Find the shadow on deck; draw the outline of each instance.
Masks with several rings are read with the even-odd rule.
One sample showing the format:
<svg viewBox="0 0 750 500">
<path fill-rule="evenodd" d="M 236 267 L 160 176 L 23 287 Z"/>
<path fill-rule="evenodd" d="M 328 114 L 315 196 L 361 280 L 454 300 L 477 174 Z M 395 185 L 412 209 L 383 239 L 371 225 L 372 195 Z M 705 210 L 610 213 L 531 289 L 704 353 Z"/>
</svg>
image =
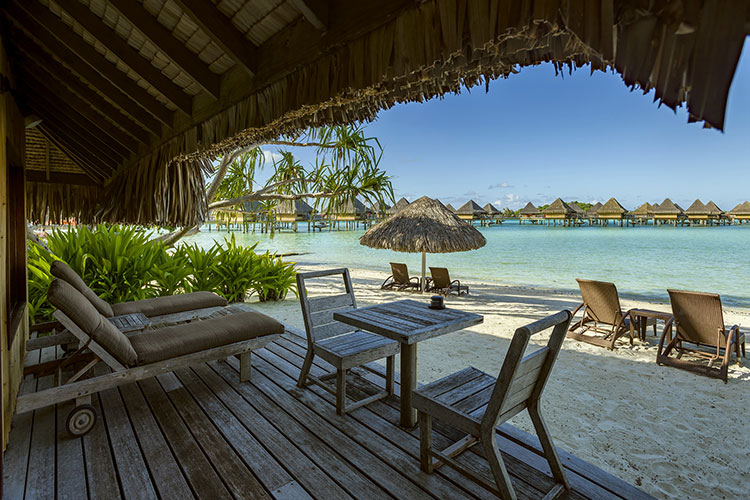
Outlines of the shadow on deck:
<svg viewBox="0 0 750 500">
<path fill-rule="evenodd" d="M 344 418 L 336 416 L 332 396 L 317 386 L 299 390 L 295 384 L 306 348 L 304 340 L 289 332 L 277 342 L 253 354 L 252 381 L 240 385 L 237 359 L 210 363 L 99 393 L 92 399 L 100 418 L 92 431 L 82 438 L 69 437 L 64 423 L 73 402 L 15 416 L 9 445 L 4 457 L 3 484 L 4 498 L 152 498 L 343 499 L 494 498 L 491 494 L 446 466 L 430 476 L 420 471 L 418 428 L 409 432 L 398 427 L 398 399 L 394 397 L 367 405 Z M 540 456 L 535 438 L 509 425 L 502 426 L 497 438 L 519 498 L 541 499 L 553 483 L 545 460 Z M 644 492 L 580 459 L 560 451 L 572 489 L 567 498 L 651 498 Z M 376 392 L 373 383 L 382 384 L 382 379 L 361 369 L 348 386 L 350 396 L 357 398 Z M 435 423 L 434 446 L 443 446 L 461 436 Z M 490 477 L 486 461 L 471 451 L 459 460 Z M 51 386 L 50 377 L 35 380 L 27 377 L 22 387 L 24 393 Z M 41 361 L 51 360 L 56 351 L 49 347 L 41 351 Z M 321 360 L 311 373 L 320 374 L 328 369 Z M 32 362 L 39 362 L 40 351 L 34 351 Z"/>
</svg>

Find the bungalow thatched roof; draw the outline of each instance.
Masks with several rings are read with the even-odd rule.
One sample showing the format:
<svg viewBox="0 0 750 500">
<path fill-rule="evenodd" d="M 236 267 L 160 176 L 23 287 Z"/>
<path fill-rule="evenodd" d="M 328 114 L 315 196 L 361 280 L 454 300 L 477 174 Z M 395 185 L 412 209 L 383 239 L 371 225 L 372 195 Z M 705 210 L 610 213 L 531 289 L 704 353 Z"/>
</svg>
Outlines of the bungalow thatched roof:
<svg viewBox="0 0 750 500">
<path fill-rule="evenodd" d="M 402 197 L 391 207 L 387 210 L 387 214 L 390 215 L 394 215 L 400 211 L 402 209 L 409 205 L 409 201 L 405 199 L 407 198 Z"/>
<path fill-rule="evenodd" d="M 746 216 L 750 215 L 750 201 L 746 201 L 743 203 L 741 203 L 734 207 L 729 213 L 729 214 L 737 216 Z"/>
<path fill-rule="evenodd" d="M 586 212 L 586 217 L 597 218 L 598 216 L 598 210 L 603 207 L 602 203 L 598 202 L 591 206 Z"/>
<path fill-rule="evenodd" d="M 275 212 L 278 214 L 288 215 L 309 216 L 313 212 L 313 208 L 303 200 L 285 200 L 276 205 Z"/>
<path fill-rule="evenodd" d="M 627 211 L 613 196 L 598 210 L 598 214 L 600 217 L 615 216 L 621 216 L 627 213 Z"/>
<path fill-rule="evenodd" d="M 87 176 L 83 185 L 56 175 L 28 183 L 29 208 L 38 216 L 53 205 L 61 217 L 82 210 L 87 222 L 103 221 L 184 225 L 200 222 L 206 213 L 204 175 L 214 170 L 212 160 L 237 148 L 295 134 L 306 128 L 367 121 L 399 102 L 423 101 L 513 75 L 520 68 L 551 61 L 557 71 L 584 67 L 620 73 L 626 85 L 654 91 L 660 102 L 674 109 L 686 102 L 690 120 L 722 129 L 727 98 L 750 19 L 745 3 L 695 0 L 695 8 L 673 9 L 636 0 L 587 4 L 579 9 L 556 7 L 554 2 L 492 0 L 454 3 L 444 0 L 377 2 L 339 2 L 327 9 L 327 3 L 271 0 L 133 2 L 106 0 L 47 2 L 8 0 L 1 14 L 7 25 L 7 78 L 20 104 L 43 119 L 38 128 Z M 32 185 L 39 183 L 69 186 L 53 190 Z M 30 169 L 39 171 L 39 157 L 26 162 Z"/>
<path fill-rule="evenodd" d="M 650 204 L 649 202 L 645 202 L 640 206 L 636 209 L 631 212 L 633 216 L 640 217 L 649 217 L 653 216 L 654 212 L 654 205 Z"/>
<path fill-rule="evenodd" d="M 566 203 L 560 198 L 558 198 L 546 208 L 542 211 L 546 215 L 558 215 L 571 216 L 575 214 L 575 211 Z"/>
<path fill-rule="evenodd" d="M 680 207 L 674 203 L 667 197 L 663 202 L 654 208 L 654 215 L 676 215 L 680 216 L 684 215 L 684 211 Z"/>
<path fill-rule="evenodd" d="M 387 249 L 403 252 L 449 253 L 477 249 L 487 244 L 484 236 L 475 228 L 452 213 L 438 201 L 424 196 L 411 204 L 392 217 L 370 228 L 360 239 L 361 244 L 369 247 Z"/>
<path fill-rule="evenodd" d="M 489 215 L 497 215 L 503 213 L 495 207 L 490 203 L 487 203 L 483 208 L 484 211 Z"/>
<path fill-rule="evenodd" d="M 444 206 L 450 211 L 454 213 L 456 212 L 456 210 L 450 203 Z"/>
<path fill-rule="evenodd" d="M 456 210 L 456 213 L 460 215 L 468 215 L 477 216 L 486 215 L 487 211 L 477 204 L 474 200 L 470 200 Z"/>
<path fill-rule="evenodd" d="M 720 215 L 724 214 L 724 211 L 717 206 L 713 201 L 710 201 L 705 205 L 708 211 L 709 215 Z"/>
<path fill-rule="evenodd" d="M 709 212 L 706 206 L 702 203 L 700 199 L 696 199 L 688 208 L 685 212 L 688 215 L 695 215 L 693 216 L 702 215 L 708 215 Z"/>
<path fill-rule="evenodd" d="M 586 211 L 576 203 L 572 202 L 567 205 L 576 213 L 574 214 L 579 217 L 583 217 L 586 215 Z"/>
<path fill-rule="evenodd" d="M 529 216 L 533 216 L 540 215 L 541 213 L 537 207 L 530 202 L 528 202 L 524 207 L 524 208 L 520 210 L 519 214 L 522 215 Z"/>
</svg>

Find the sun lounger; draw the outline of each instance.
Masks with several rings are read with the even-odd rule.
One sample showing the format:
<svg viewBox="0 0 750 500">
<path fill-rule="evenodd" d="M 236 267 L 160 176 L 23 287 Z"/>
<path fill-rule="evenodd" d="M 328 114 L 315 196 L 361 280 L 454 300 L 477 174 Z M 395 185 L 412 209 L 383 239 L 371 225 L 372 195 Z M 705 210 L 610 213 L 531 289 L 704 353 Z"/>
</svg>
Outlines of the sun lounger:
<svg viewBox="0 0 750 500">
<path fill-rule="evenodd" d="M 540 398 L 555 362 L 571 318 L 570 312 L 565 310 L 516 330 L 497 378 L 471 367 L 424 386 L 413 394 L 413 404 L 419 413 L 421 469 L 427 473 L 444 464 L 451 466 L 502 498 L 515 500 L 516 496 L 497 444 L 496 427 L 527 409 L 538 436 L 555 483 L 543 498 L 551 500 L 570 488 L 555 447 L 540 411 Z M 475 445 L 481 445 L 494 477 L 494 484 L 474 471 L 465 467 L 454 458 Z M 432 448 L 432 421 L 433 417 L 467 435 L 441 451 Z M 549 328 L 553 330 L 547 345 L 524 357 L 531 336 Z"/>
<path fill-rule="evenodd" d="M 147 318 L 212 307 L 222 307 L 227 305 L 226 299 L 212 292 L 203 291 L 120 303 L 111 305 L 99 297 L 95 293 L 72 268 L 63 261 L 57 260 L 51 264 L 50 269 L 52 275 L 67 282 L 79 291 L 103 315 L 108 318 L 135 313 L 143 313 Z"/>
<path fill-rule="evenodd" d="M 410 288 L 419 289 L 420 287 L 420 279 L 417 277 L 410 277 L 408 271 L 407 265 L 402 263 L 395 263 L 391 262 L 390 264 L 392 271 L 392 275 L 385 280 L 381 286 L 381 289 L 393 289 L 402 290 Z"/>
<path fill-rule="evenodd" d="M 446 268 L 430 267 L 431 277 L 431 283 L 427 291 L 436 292 L 445 295 L 452 293 L 455 293 L 460 296 L 463 293 L 469 294 L 469 287 L 461 284 L 459 280 L 451 280 L 448 270 Z"/>
<path fill-rule="evenodd" d="M 629 310 L 623 313 L 620 305 L 618 291 L 613 283 L 581 279 L 577 279 L 583 301 L 573 312 L 574 317 L 579 310 L 583 309 L 582 319 L 571 326 L 567 334 L 570 338 L 613 350 L 617 339 L 626 334 L 630 334 L 630 344 L 633 345 L 633 330 L 640 325 L 638 321 L 647 321 L 647 325 L 653 325 L 655 333 L 656 318 L 642 318 L 634 320 Z M 590 332 L 604 336 L 586 335 Z M 630 327 L 633 321 L 633 328 Z"/>
<path fill-rule="evenodd" d="M 18 397 L 17 412 L 22 413 L 70 400 L 76 400 L 76 406 L 69 415 L 67 422 L 68 431 L 77 436 L 85 435 L 96 422 L 96 414 L 91 404 L 91 395 L 100 391 L 208 361 L 223 359 L 236 355 L 240 357 L 240 381 L 246 381 L 250 375 L 250 354 L 252 350 L 260 348 L 277 339 L 284 330 L 283 325 L 272 318 L 257 312 L 243 312 L 170 327 L 151 329 L 129 336 L 119 330 L 91 304 L 87 298 L 65 280 L 55 279 L 49 288 L 47 300 L 58 309 L 53 316 L 79 340 L 79 350 L 61 360 L 56 376 L 59 386 Z M 98 362 L 104 362 L 114 372 L 82 380 Z M 63 382 L 64 368 L 75 368 L 84 365 Z"/>
<path fill-rule="evenodd" d="M 673 312 L 673 319 L 668 321 L 662 334 L 657 353 L 657 364 L 673 366 L 720 379 L 727 383 L 729 363 L 731 352 L 734 348 L 738 366 L 741 362 L 741 355 L 745 356 L 745 336 L 736 325 L 728 328 L 724 323 L 720 296 L 716 294 L 673 290 L 668 290 Z M 689 361 L 681 359 L 685 353 L 707 360 L 707 366 L 695 361 Z M 720 368 L 713 368 L 712 364 L 717 361 L 721 361 Z M 669 357 L 674 351 L 677 357 Z"/>
</svg>

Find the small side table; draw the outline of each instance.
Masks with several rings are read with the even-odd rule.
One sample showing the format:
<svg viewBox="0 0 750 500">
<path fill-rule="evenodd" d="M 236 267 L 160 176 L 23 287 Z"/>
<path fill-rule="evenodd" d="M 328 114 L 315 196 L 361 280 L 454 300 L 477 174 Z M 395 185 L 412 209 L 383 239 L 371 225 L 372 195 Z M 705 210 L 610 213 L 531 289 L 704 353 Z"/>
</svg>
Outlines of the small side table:
<svg viewBox="0 0 750 500">
<path fill-rule="evenodd" d="M 114 324 L 121 332 L 126 333 L 143 330 L 153 323 L 145 314 L 138 312 L 140 313 L 131 313 L 108 318 L 110 322 Z"/>
<path fill-rule="evenodd" d="M 673 318 L 672 314 L 667 312 L 645 309 L 634 308 L 630 310 L 631 318 L 631 336 L 634 330 L 634 324 L 637 319 L 641 318 L 645 319 L 652 318 L 666 322 Z M 647 321 L 640 321 L 639 336 L 640 340 L 645 341 L 646 337 Z"/>
</svg>

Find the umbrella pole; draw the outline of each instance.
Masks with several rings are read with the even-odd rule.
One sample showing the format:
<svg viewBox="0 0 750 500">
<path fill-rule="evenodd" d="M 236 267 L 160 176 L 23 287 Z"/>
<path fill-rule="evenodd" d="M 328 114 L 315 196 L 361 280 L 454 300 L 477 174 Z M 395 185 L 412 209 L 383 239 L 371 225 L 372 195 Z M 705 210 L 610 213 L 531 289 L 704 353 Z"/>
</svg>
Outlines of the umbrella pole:
<svg viewBox="0 0 750 500">
<path fill-rule="evenodd" d="M 426 288 L 426 252 L 422 251 L 422 283 L 421 292 L 424 293 Z"/>
</svg>

